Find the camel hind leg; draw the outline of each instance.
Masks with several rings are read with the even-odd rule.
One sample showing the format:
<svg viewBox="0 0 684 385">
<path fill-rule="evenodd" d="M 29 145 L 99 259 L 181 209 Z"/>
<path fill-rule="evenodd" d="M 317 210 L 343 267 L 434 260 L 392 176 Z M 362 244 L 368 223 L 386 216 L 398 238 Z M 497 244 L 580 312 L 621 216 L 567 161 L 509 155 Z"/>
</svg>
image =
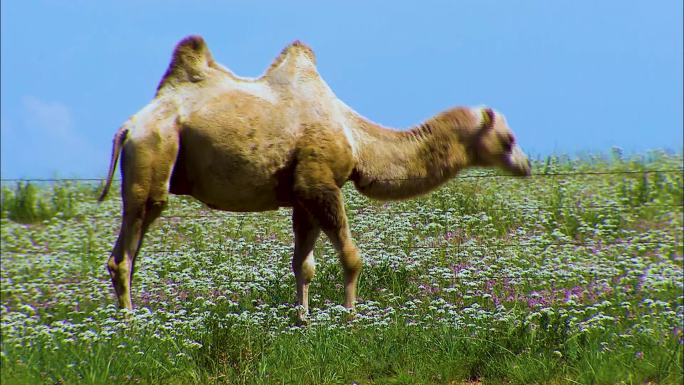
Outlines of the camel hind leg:
<svg viewBox="0 0 684 385">
<path fill-rule="evenodd" d="M 127 144 L 123 153 L 121 165 L 122 173 L 122 192 L 123 208 L 122 223 L 119 235 L 107 264 L 108 269 L 118 301 L 120 307 L 132 310 L 131 285 L 136 259 L 141 247 L 143 238 L 149 227 L 160 215 L 166 204 L 168 197 L 168 188 L 172 164 L 165 163 L 156 157 L 146 155 L 158 152 L 136 150 L 136 144 Z M 178 146 L 172 146 L 171 150 L 175 151 Z M 175 159 L 171 156 L 165 156 L 166 159 Z"/>
<path fill-rule="evenodd" d="M 131 280 L 134 268 L 135 259 L 144 234 L 144 223 L 150 221 L 146 219 L 146 211 L 144 202 L 134 201 L 124 199 L 124 210 L 120 232 L 117 240 L 108 262 L 107 266 L 118 301 L 120 307 L 132 310 L 131 289 Z"/>
</svg>

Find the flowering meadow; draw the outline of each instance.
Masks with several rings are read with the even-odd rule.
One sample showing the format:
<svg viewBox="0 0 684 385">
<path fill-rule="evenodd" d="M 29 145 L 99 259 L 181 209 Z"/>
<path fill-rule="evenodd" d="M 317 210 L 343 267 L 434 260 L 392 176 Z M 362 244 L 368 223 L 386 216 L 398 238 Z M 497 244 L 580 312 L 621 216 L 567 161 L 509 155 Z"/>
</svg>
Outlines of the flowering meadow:
<svg viewBox="0 0 684 385">
<path fill-rule="evenodd" d="M 431 194 L 409 201 L 385 203 L 371 201 L 345 186 L 346 206 L 354 238 L 364 258 L 357 309 L 353 316 L 340 306 L 343 296 L 341 267 L 328 240 L 321 236 L 316 247 L 317 273 L 311 288 L 309 325 L 301 326 L 296 323 L 295 286 L 290 264 L 293 247 L 289 209 L 262 213 L 229 213 L 210 210 L 191 198 L 171 196 L 168 207 L 146 236 L 133 279 L 133 312 L 118 310 L 105 265 L 120 225 L 121 200 L 114 194 L 101 205 L 94 201 L 101 184 L 92 181 L 2 182 L 1 384 L 15 384 L 646 384 L 682 384 L 684 325 L 682 210 L 683 193 L 682 156 L 656 152 L 625 158 L 616 151 L 612 156 L 587 156 L 577 159 L 551 157 L 534 163 L 533 176 L 524 180 L 480 170 L 469 171 Z"/>
</svg>

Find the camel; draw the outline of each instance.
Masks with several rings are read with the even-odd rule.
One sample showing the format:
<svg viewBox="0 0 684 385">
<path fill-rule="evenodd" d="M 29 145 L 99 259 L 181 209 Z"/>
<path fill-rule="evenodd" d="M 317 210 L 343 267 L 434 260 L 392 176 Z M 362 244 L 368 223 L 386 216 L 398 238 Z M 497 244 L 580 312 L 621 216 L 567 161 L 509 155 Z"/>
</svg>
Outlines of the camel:
<svg viewBox="0 0 684 385">
<path fill-rule="evenodd" d="M 325 233 L 338 253 L 344 274 L 344 306 L 353 311 L 362 262 L 351 235 L 340 188 L 350 180 L 361 194 L 380 200 L 401 200 L 430 192 L 469 167 L 497 167 L 518 176 L 529 176 L 531 168 L 527 157 L 518 145 L 503 115 L 487 107 L 458 107 L 449 109 L 408 130 L 386 128 L 368 120 L 340 101 L 318 73 L 314 53 L 306 44 L 296 41 L 286 47 L 260 78 L 240 78 L 215 61 L 202 37 L 190 35 L 179 42 L 152 101 L 124 123 L 115 134 L 107 179 L 99 201 L 104 200 L 110 187 L 117 161 L 121 157 L 121 190 L 123 209 L 121 229 L 107 265 L 120 308 L 132 309 L 131 286 L 135 263 L 145 233 L 167 204 L 169 193 L 194 197 L 213 209 L 240 212 L 254 212 L 291 207 L 294 238 L 292 267 L 296 280 L 296 298 L 299 320 L 306 321 L 309 287 L 315 273 L 314 245 L 321 232 Z"/>
</svg>

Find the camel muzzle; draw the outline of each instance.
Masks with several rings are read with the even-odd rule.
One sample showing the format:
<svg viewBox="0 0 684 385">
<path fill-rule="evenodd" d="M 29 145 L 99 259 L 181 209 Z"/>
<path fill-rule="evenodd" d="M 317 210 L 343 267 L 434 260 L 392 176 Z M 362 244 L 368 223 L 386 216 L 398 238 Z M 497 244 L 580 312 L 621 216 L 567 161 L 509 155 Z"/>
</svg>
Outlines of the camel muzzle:
<svg viewBox="0 0 684 385">
<path fill-rule="evenodd" d="M 516 176 L 522 176 L 526 177 L 531 175 L 531 163 L 526 154 L 522 151 L 520 147 L 516 145 L 511 151 L 508 161 L 508 169 Z"/>
</svg>

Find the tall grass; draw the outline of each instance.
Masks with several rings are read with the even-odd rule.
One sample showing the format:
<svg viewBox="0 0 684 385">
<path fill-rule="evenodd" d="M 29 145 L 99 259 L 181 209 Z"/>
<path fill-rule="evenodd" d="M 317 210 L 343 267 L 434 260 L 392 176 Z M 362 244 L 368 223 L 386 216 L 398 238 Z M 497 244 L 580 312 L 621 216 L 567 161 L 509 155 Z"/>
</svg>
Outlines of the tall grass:
<svg viewBox="0 0 684 385">
<path fill-rule="evenodd" d="M 289 209 L 257 214 L 235 214 L 210 211 L 192 199 L 173 197 L 165 214 L 151 229 L 138 260 L 133 290 L 134 312 L 116 310 L 110 281 L 104 266 L 118 229 L 121 204 L 115 196 L 101 204 L 94 203 L 96 186 L 76 183 L 48 185 L 19 184 L 3 187 L 2 260 L 0 267 L 1 380 L 3 384 L 372 384 L 680 384 L 683 379 L 684 323 L 682 217 L 683 181 L 681 156 L 657 153 L 627 158 L 617 151 L 607 158 L 593 155 L 580 159 L 553 157 L 537 161 L 533 178 L 489 177 L 488 171 L 471 171 L 428 196 L 407 202 L 374 203 L 350 189 L 344 191 L 354 238 L 364 257 L 364 269 L 359 285 L 359 303 L 354 317 L 341 307 L 343 278 L 332 245 L 323 239 L 316 246 L 317 273 L 310 290 L 310 325 L 302 328 L 295 323 L 294 280 L 290 268 L 292 241 Z"/>
</svg>

